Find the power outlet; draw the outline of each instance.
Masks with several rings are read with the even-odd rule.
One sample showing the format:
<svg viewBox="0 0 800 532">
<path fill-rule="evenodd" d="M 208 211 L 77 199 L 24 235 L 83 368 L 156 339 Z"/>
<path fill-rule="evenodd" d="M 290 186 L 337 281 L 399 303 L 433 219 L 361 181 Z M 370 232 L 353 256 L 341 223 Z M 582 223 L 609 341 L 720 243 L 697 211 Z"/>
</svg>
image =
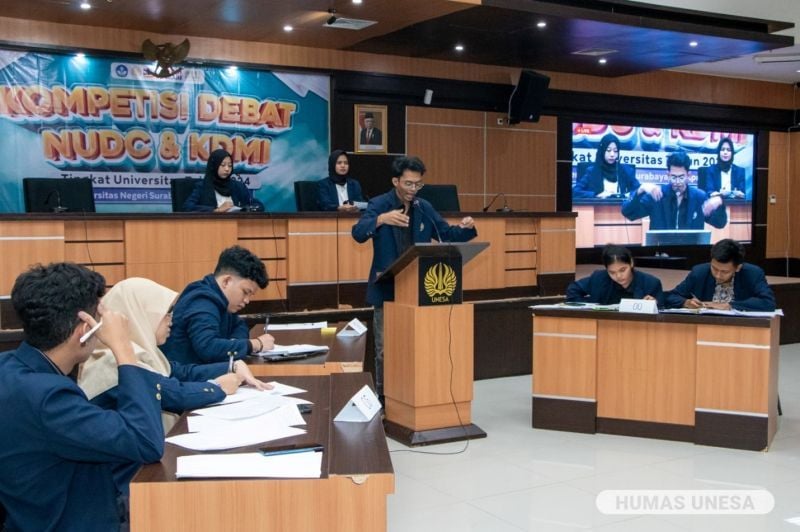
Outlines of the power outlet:
<svg viewBox="0 0 800 532">
<path fill-rule="evenodd" d="M 501 117 L 498 117 L 496 121 L 496 122 L 498 126 L 502 126 L 505 125 L 505 119 Z"/>
<path fill-rule="evenodd" d="M 777 198 L 775 194 L 770 194 L 769 197 L 769 203 L 772 204 L 777 204 Z"/>
</svg>

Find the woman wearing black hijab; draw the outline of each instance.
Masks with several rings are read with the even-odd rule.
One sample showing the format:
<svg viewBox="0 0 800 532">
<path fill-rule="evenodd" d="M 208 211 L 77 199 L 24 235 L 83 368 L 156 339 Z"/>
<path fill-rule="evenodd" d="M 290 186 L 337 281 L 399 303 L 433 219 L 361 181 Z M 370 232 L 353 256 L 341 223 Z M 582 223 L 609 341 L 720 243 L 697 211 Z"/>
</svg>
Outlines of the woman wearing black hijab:
<svg viewBox="0 0 800 532">
<path fill-rule="evenodd" d="M 349 175 L 349 161 L 347 153 L 343 150 L 335 150 L 330 154 L 328 164 L 328 176 L 319 181 L 317 187 L 318 210 L 327 211 L 358 212 L 359 208 L 352 203 L 364 201 L 360 184 L 357 180 Z"/>
<path fill-rule="evenodd" d="M 745 173 L 744 168 L 733 164 L 735 152 L 733 141 L 726 136 L 719 141 L 717 149 L 717 164 L 698 169 L 698 188 L 706 191 L 709 197 L 720 196 L 727 198 L 743 199 L 746 195 Z"/>
<path fill-rule="evenodd" d="M 622 197 L 638 189 L 640 185 L 635 176 L 635 166 L 619 163 L 619 152 L 620 140 L 614 135 L 609 133 L 602 137 L 594 161 L 578 179 L 573 190 L 573 199 L 580 198 L 594 198 L 603 199 L 611 197 Z"/>
<path fill-rule="evenodd" d="M 233 167 L 231 155 L 225 149 L 216 149 L 210 154 L 203 180 L 197 183 L 192 193 L 183 205 L 185 211 L 213 212 L 226 212 L 243 209 L 263 211 L 264 207 L 261 202 L 252 197 L 246 186 L 240 181 L 231 178 Z"/>
</svg>

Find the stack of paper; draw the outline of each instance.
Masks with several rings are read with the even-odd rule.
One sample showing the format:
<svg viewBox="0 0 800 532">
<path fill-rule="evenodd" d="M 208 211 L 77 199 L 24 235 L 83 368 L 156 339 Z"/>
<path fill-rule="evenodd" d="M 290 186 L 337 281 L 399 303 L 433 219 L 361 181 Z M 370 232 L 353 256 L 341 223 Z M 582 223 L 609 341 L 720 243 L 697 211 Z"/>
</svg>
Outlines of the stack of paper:
<svg viewBox="0 0 800 532">
<path fill-rule="evenodd" d="M 317 353 L 326 352 L 329 350 L 328 346 L 324 345 L 299 344 L 289 345 L 281 345 L 275 344 L 272 350 L 266 351 L 261 351 L 255 355 L 264 357 L 273 356 L 289 356 L 307 353 Z"/>
<path fill-rule="evenodd" d="M 304 452 L 299 453 L 270 456 L 265 456 L 260 453 L 220 454 L 184 456 L 177 458 L 176 478 L 251 478 L 266 477 L 289 478 L 320 478 L 321 471 L 322 452 Z"/>
</svg>

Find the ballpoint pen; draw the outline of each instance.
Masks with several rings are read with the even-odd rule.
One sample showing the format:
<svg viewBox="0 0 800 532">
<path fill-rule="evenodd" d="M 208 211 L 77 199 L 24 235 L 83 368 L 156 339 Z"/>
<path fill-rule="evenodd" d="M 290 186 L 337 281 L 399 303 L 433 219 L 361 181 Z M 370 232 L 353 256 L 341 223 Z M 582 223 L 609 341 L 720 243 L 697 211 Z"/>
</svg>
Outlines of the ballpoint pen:
<svg viewBox="0 0 800 532">
<path fill-rule="evenodd" d="M 232 352 L 228 352 L 229 358 L 228 374 L 229 373 L 233 373 L 234 371 L 234 356 Z"/>
<path fill-rule="evenodd" d="M 309 452 L 321 452 L 325 449 L 322 445 L 315 444 L 311 445 L 270 448 L 265 448 L 259 449 L 264 456 L 274 456 L 290 454 L 295 454 Z"/>
<path fill-rule="evenodd" d="M 268 332 L 268 328 L 270 319 L 270 315 L 268 313 L 265 318 L 264 332 Z"/>
<path fill-rule="evenodd" d="M 83 344 L 101 327 L 103 323 L 102 319 L 96 323 L 92 328 L 79 338 L 79 343 Z"/>
</svg>

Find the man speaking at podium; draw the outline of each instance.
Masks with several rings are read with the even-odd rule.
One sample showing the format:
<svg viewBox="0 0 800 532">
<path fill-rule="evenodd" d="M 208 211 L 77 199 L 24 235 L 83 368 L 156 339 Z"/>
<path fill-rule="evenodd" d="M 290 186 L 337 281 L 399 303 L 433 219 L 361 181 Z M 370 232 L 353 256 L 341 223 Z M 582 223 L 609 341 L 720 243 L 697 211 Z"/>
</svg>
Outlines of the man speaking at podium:
<svg viewBox="0 0 800 532">
<path fill-rule="evenodd" d="M 443 242 L 466 242 L 478 236 L 471 216 L 464 217 L 458 225 L 450 225 L 439 215 L 428 201 L 416 197 L 417 192 L 424 186 L 423 177 L 426 171 L 424 163 L 417 157 L 397 157 L 392 164 L 392 183 L 395 188 L 370 200 L 367 208 L 360 219 L 352 228 L 352 236 L 359 244 L 373 238 L 373 258 L 368 280 L 367 303 L 374 307 L 375 366 L 375 383 L 378 395 L 383 402 L 383 303 L 394 299 L 394 282 L 376 283 L 377 277 L 391 265 L 407 248 L 416 243 L 427 243 L 434 239 Z"/>
</svg>

